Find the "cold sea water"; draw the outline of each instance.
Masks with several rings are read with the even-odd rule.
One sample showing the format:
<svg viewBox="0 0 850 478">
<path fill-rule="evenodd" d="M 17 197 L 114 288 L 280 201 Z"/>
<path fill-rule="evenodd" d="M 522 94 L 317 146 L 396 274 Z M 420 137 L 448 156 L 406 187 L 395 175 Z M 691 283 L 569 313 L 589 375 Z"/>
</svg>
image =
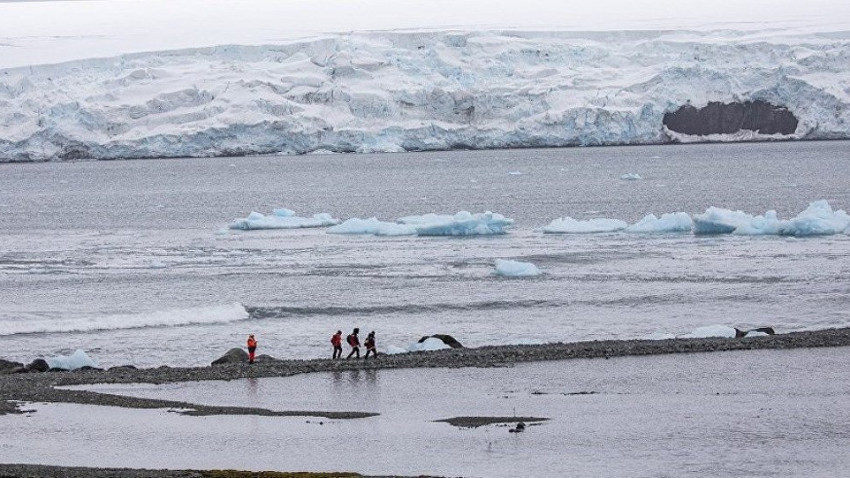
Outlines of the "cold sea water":
<svg viewBox="0 0 850 478">
<path fill-rule="evenodd" d="M 540 229 L 556 218 L 617 218 L 633 224 L 645 215 L 683 211 L 693 215 L 713 206 L 759 214 L 774 208 L 782 218 L 793 217 L 815 200 L 826 199 L 834 209 L 850 209 L 850 143 L 842 141 L 441 152 L 369 155 L 321 155 L 0 165 L 0 357 L 24 361 L 83 349 L 102 366 L 205 365 L 253 333 L 259 338 L 259 352 L 286 359 L 330 356 L 329 338 L 335 330 L 377 331 L 379 349 L 406 346 L 426 334 L 449 333 L 468 346 L 498 344 L 638 338 L 660 334 L 682 335 L 704 325 L 720 324 L 744 328 L 771 326 L 780 332 L 850 325 L 850 235 L 808 237 L 616 233 L 544 235 Z M 331 235 L 323 229 L 240 231 L 226 229 L 234 219 L 286 206 L 303 216 L 325 212 L 341 219 L 354 217 L 390 220 L 414 214 L 494 211 L 516 220 L 507 235 L 480 237 L 388 237 Z M 533 262 L 544 274 L 526 279 L 499 277 L 494 270 L 496 258 Z M 631 172 L 641 180 L 620 179 Z"/>
</svg>

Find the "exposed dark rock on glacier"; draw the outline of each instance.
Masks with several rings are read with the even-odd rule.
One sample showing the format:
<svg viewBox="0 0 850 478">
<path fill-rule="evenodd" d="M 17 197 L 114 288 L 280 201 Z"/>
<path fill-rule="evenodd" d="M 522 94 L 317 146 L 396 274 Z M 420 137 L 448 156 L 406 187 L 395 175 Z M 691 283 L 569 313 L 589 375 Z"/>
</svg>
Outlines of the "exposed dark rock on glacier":
<svg viewBox="0 0 850 478">
<path fill-rule="evenodd" d="M 752 101 L 727 103 L 713 102 L 708 103 L 705 107 L 697 108 L 691 105 L 684 105 L 674 112 L 667 112 L 663 118 L 663 123 L 670 131 L 691 135 L 732 134 L 745 130 L 767 135 L 778 134 L 787 135 L 794 134 L 798 124 L 798 120 L 793 113 L 784 107 L 774 105 L 764 101 Z"/>
</svg>

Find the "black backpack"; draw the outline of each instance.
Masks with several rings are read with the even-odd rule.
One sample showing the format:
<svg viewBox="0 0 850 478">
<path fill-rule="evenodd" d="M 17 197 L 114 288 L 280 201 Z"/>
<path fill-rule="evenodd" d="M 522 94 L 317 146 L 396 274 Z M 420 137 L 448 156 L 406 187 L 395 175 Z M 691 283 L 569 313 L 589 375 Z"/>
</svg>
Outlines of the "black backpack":
<svg viewBox="0 0 850 478">
<path fill-rule="evenodd" d="M 353 334 L 349 334 L 346 339 L 348 344 L 351 346 L 354 346 L 356 342 L 355 336 Z"/>
</svg>

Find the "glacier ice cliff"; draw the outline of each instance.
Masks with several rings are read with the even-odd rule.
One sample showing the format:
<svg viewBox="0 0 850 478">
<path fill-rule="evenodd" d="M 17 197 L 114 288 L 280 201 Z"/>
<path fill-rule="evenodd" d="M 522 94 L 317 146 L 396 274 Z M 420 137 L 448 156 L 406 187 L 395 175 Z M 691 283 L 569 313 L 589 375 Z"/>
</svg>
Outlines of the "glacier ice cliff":
<svg viewBox="0 0 850 478">
<path fill-rule="evenodd" d="M 268 154 L 300 154 L 316 151 L 363 152 L 664 143 L 678 141 L 741 139 L 740 134 L 700 136 L 671 131 L 663 123 L 664 116 L 688 105 L 697 108 L 717 103 L 763 102 L 786 110 L 799 121 L 791 134 L 767 134 L 768 138 L 820 139 L 850 138 L 850 32 L 784 34 L 773 31 L 743 32 L 725 30 L 710 32 L 660 31 L 578 32 L 464 31 L 373 32 L 329 35 L 268 46 L 227 46 L 130 54 L 124 56 L 0 70 L 0 161 L 36 161 L 90 158 L 101 159 Z M 762 137 L 757 132 L 744 139 Z"/>
</svg>

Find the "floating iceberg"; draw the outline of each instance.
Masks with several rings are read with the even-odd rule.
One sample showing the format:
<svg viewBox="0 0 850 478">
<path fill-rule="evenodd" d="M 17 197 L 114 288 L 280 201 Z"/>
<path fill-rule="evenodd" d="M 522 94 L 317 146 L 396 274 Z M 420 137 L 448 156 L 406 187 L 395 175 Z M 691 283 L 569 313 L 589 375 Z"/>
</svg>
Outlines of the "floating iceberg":
<svg viewBox="0 0 850 478">
<path fill-rule="evenodd" d="M 251 212 L 248 217 L 237 220 L 230 224 L 229 229 L 248 230 L 283 229 L 311 228 L 318 227 L 325 227 L 339 224 L 339 220 L 326 213 L 315 214 L 310 218 L 295 216 L 293 211 L 286 209 L 275 209 L 272 215 L 266 215 L 256 212 Z"/>
<path fill-rule="evenodd" d="M 695 234 L 726 234 L 730 233 L 744 235 L 782 235 L 803 237 L 807 236 L 840 234 L 850 226 L 850 216 L 843 210 L 834 211 L 825 199 L 810 203 L 808 208 L 790 220 L 780 220 L 774 210 L 768 211 L 762 216 L 754 216 L 744 212 L 712 207 L 703 214 L 693 216 Z"/>
<path fill-rule="evenodd" d="M 398 219 L 399 223 L 414 227 L 419 236 L 462 236 L 485 235 L 500 235 L 506 233 L 506 228 L 513 224 L 513 220 L 497 213 L 487 212 L 473 214 L 467 211 L 461 211 L 454 215 L 447 215 L 429 214 L 418 216 L 408 216 Z"/>
<path fill-rule="evenodd" d="M 628 224 L 622 220 L 602 218 L 597 218 L 584 221 L 576 220 L 570 217 L 554 219 L 549 225 L 543 228 L 543 232 L 549 234 L 595 233 L 612 232 L 620 231 L 626 228 Z"/>
<path fill-rule="evenodd" d="M 625 228 L 625 232 L 640 233 L 661 233 L 684 232 L 689 232 L 693 229 L 694 223 L 690 216 L 686 213 L 682 212 L 664 214 L 658 219 L 654 214 L 650 214 L 634 224 Z"/>
<path fill-rule="evenodd" d="M 51 369 L 75 370 L 84 367 L 97 367 L 97 364 L 82 350 L 77 349 L 72 355 L 61 355 L 46 359 L 47 362 Z"/>
<path fill-rule="evenodd" d="M 495 262 L 495 267 L 497 275 L 505 277 L 529 277 L 541 275 L 541 271 L 532 263 L 509 260 L 497 259 Z"/>
<path fill-rule="evenodd" d="M 351 218 L 335 226 L 330 227 L 327 232 L 331 234 L 341 234 L 350 235 L 369 234 L 381 236 L 391 236 L 414 235 L 417 233 L 416 228 L 410 225 L 381 221 L 374 217 L 367 219 Z"/>
<path fill-rule="evenodd" d="M 850 228 L 850 217 L 845 211 L 841 210 L 833 211 L 826 200 L 820 200 L 811 203 L 807 209 L 791 220 L 781 222 L 779 226 L 779 234 L 797 236 L 830 235 L 842 233 Z"/>
<path fill-rule="evenodd" d="M 620 176 L 620 179 L 625 180 L 641 180 L 642 178 L 639 174 L 635 173 L 627 173 Z"/>
</svg>

